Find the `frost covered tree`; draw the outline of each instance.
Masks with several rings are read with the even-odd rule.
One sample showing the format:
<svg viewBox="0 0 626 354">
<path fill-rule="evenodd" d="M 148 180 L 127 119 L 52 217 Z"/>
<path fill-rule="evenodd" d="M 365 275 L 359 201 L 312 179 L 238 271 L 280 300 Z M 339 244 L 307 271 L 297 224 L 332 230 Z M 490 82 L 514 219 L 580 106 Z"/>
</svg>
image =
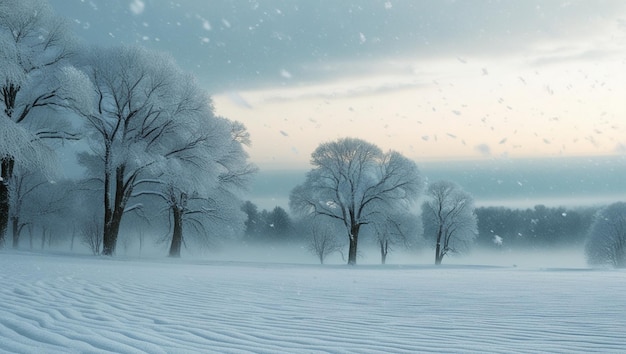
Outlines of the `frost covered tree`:
<svg viewBox="0 0 626 354">
<path fill-rule="evenodd" d="M 86 122 L 92 149 L 91 158 L 83 156 L 83 160 L 101 184 L 104 204 L 103 239 L 102 254 L 114 255 L 123 214 L 141 207 L 140 204 L 128 204 L 137 192 L 153 183 L 152 177 L 167 176 L 167 171 L 174 171 L 178 163 L 203 165 L 206 161 L 202 156 L 194 154 L 204 145 L 207 136 L 198 133 L 204 131 L 202 115 L 212 114 L 210 103 L 205 95 L 197 90 L 191 79 L 182 73 L 169 56 L 139 47 L 118 47 L 106 49 L 96 48 L 84 60 L 84 69 L 91 81 L 93 95 L 89 101 L 76 103 L 73 108 Z M 171 180 L 179 189 L 182 185 L 179 181 Z"/>
<path fill-rule="evenodd" d="M 199 116 L 201 123 L 190 131 L 191 135 L 180 139 L 181 148 L 176 148 L 168 157 L 168 168 L 156 180 L 162 189 L 155 191 L 148 190 L 139 194 L 159 196 L 166 203 L 172 226 L 172 235 L 169 251 L 169 257 L 180 257 L 181 248 L 185 242 L 184 225 L 188 223 L 194 230 L 196 235 L 201 235 L 205 238 L 209 237 L 208 225 L 217 223 L 230 224 L 244 224 L 244 214 L 241 210 L 241 201 L 237 196 L 239 191 L 247 185 L 249 177 L 256 171 L 255 167 L 247 162 L 248 156 L 242 145 L 249 145 L 249 139 L 244 126 L 237 122 L 233 122 L 221 117 L 214 117 L 208 104 L 208 110 Z"/>
<path fill-rule="evenodd" d="M 314 167 L 307 175 L 304 183 L 294 188 L 290 195 L 290 207 L 299 215 L 315 215 L 341 221 L 343 225 L 349 244 L 348 264 L 356 264 L 358 240 L 361 227 L 372 223 L 383 214 L 393 213 L 398 210 L 406 209 L 419 195 L 422 185 L 421 178 L 416 164 L 397 152 L 391 151 L 383 153 L 380 148 L 368 142 L 353 138 L 343 138 L 336 141 L 321 144 L 312 154 L 311 163 Z"/>
<path fill-rule="evenodd" d="M 477 217 L 476 217 L 473 198 L 458 185 L 449 181 L 437 181 L 428 186 L 426 195 L 428 199 L 422 206 L 422 219 L 425 237 L 432 242 L 435 249 L 435 264 L 440 265 L 444 257 L 450 253 L 459 253 L 467 250 L 477 235 Z"/>
<path fill-rule="evenodd" d="M 598 212 L 591 226 L 588 236 L 585 248 L 585 252 L 588 263 L 592 265 L 608 265 L 617 268 L 622 268 L 626 267 L 626 203 L 622 202 L 617 202 L 606 207 Z"/>
<path fill-rule="evenodd" d="M 54 152 L 44 140 L 55 139 L 75 138 L 67 121 L 50 108 L 57 108 L 65 106 L 68 100 L 72 99 L 82 77 L 80 73 L 68 64 L 67 60 L 73 53 L 76 43 L 70 35 L 66 21 L 55 15 L 47 3 L 41 0 L 1 0 L 0 6 L 0 118 L 0 248 L 4 245 L 10 211 L 9 181 L 17 170 L 25 171 L 36 170 L 45 171 L 49 173 L 55 169 Z"/>
</svg>

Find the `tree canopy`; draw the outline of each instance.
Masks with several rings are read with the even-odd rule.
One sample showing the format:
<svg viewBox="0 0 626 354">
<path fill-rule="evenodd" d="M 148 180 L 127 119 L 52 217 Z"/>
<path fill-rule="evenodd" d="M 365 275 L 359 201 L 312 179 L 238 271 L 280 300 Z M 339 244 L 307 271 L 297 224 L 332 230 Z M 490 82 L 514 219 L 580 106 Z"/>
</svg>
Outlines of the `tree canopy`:
<svg viewBox="0 0 626 354">
<path fill-rule="evenodd" d="M 380 218 L 380 214 L 392 213 L 396 210 L 406 209 L 415 202 L 422 188 L 422 180 L 416 164 L 399 153 L 394 151 L 383 153 L 381 149 L 375 145 L 360 139 L 350 138 L 343 138 L 336 141 L 321 144 L 312 154 L 311 162 L 313 169 L 307 173 L 305 182 L 293 189 L 290 195 L 290 208 L 299 215 L 316 215 L 338 220 L 343 223 L 349 243 L 348 264 L 356 264 L 358 239 L 360 228 L 365 225 L 372 224 Z"/>
</svg>

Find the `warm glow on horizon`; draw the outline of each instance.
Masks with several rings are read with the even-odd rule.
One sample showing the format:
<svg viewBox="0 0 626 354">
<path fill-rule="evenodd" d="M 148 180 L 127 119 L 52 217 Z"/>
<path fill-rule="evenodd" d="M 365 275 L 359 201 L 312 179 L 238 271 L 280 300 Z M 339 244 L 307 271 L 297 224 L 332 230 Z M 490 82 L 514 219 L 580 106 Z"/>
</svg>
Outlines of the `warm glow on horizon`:
<svg viewBox="0 0 626 354">
<path fill-rule="evenodd" d="M 450 60 L 431 61 L 403 64 L 408 69 L 402 74 L 370 73 L 364 78 L 291 87 L 235 92 L 214 96 L 216 113 L 244 123 L 250 131 L 253 143 L 250 153 L 253 161 L 263 168 L 276 169 L 308 166 L 310 154 L 321 143 L 346 136 L 357 137 L 375 143 L 384 150 L 396 150 L 417 161 L 468 159 L 609 155 L 618 153 L 626 132 L 626 124 L 622 122 L 626 114 L 626 63 L 618 58 L 603 61 L 602 65 L 592 62 L 576 62 L 540 65 L 531 65 L 514 57 L 498 61 L 480 58 L 454 58 Z"/>
</svg>

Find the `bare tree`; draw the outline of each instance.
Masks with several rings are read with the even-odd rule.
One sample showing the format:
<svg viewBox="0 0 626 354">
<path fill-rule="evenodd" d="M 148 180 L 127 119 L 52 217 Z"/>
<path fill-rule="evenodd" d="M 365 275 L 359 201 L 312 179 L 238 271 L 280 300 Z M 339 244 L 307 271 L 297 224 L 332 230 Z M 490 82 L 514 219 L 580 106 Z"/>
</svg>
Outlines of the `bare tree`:
<svg viewBox="0 0 626 354">
<path fill-rule="evenodd" d="M 388 254 L 393 250 L 395 245 L 400 245 L 405 248 L 412 248 L 417 242 L 419 223 L 419 217 L 407 211 L 400 213 L 383 215 L 382 220 L 377 220 L 374 224 L 374 230 L 376 241 L 379 247 L 381 256 L 381 264 L 385 264 Z"/>
<path fill-rule="evenodd" d="M 622 202 L 618 202 L 610 205 L 599 211 L 589 231 L 585 249 L 585 253 L 589 264 L 594 265 L 608 265 L 617 268 L 626 268 L 626 203 Z"/>
<path fill-rule="evenodd" d="M 424 202 L 422 206 L 422 215 L 424 231 L 424 236 L 432 240 L 435 250 L 435 264 L 440 265 L 444 257 L 450 253 L 460 253 L 467 249 L 476 237 L 477 233 L 477 219 L 474 210 L 473 198 L 458 185 L 449 181 L 438 181 L 429 185 L 427 192 L 428 201 Z"/>
<path fill-rule="evenodd" d="M 93 255 L 99 255 L 102 244 L 102 228 L 99 222 L 95 218 L 83 224 L 81 231 L 81 242 L 89 248 Z"/>
<path fill-rule="evenodd" d="M 73 52 L 74 42 L 69 33 L 66 21 L 54 15 L 49 5 L 44 0 L 2 0 L 0 6 L 0 77 L 0 168 L 0 248 L 4 245 L 10 210 L 9 182 L 19 166 L 22 172 L 36 170 L 50 172 L 55 170 L 54 151 L 43 141 L 51 139 L 77 139 L 66 120 L 48 108 L 62 107 L 73 98 L 82 76 L 78 71 L 67 65 L 67 60 Z"/>
<path fill-rule="evenodd" d="M 339 230 L 331 224 L 326 222 L 322 222 L 318 217 L 311 217 L 302 221 L 301 228 L 308 230 L 308 238 L 307 249 L 319 258 L 320 264 L 323 264 L 327 256 L 335 252 L 340 252 L 343 246 L 337 239 L 336 234 Z"/>
<path fill-rule="evenodd" d="M 303 215 L 316 215 L 341 221 L 344 225 L 349 244 L 348 264 L 356 264 L 358 240 L 361 227 L 374 222 L 382 214 L 391 213 L 407 207 L 416 200 L 423 186 L 416 164 L 395 151 L 384 153 L 376 146 L 363 140 L 351 138 L 344 138 L 337 141 L 322 144 L 313 152 L 311 161 L 313 168 L 307 175 L 306 181 L 293 189 L 290 195 L 290 207 L 297 213 Z"/>
</svg>

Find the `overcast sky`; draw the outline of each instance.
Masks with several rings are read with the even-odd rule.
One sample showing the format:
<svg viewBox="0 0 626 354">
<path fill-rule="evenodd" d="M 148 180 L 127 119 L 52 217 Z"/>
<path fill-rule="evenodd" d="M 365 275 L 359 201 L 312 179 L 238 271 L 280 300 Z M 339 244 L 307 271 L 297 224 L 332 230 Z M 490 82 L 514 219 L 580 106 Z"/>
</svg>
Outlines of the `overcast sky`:
<svg viewBox="0 0 626 354">
<path fill-rule="evenodd" d="M 55 10 L 73 21 L 77 34 L 88 42 L 106 45 L 137 43 L 171 53 L 183 68 L 194 73 L 199 83 L 213 95 L 218 114 L 244 122 L 252 134 L 251 158 L 263 169 L 307 168 L 310 154 L 319 143 L 345 136 L 361 137 L 386 149 L 395 149 L 418 161 L 624 154 L 626 147 L 626 1 L 484 1 L 402 0 L 362 1 L 309 0 L 275 1 L 51 0 Z"/>
<path fill-rule="evenodd" d="M 416 161 L 429 179 L 443 178 L 458 181 L 483 204 L 511 202 L 525 206 L 535 203 L 561 204 L 566 198 L 575 204 L 588 204 L 584 197 L 607 201 L 623 198 L 623 179 L 613 177 L 624 174 L 626 151 L 626 1 L 553 1 L 405 0 L 359 1 L 341 0 L 245 1 L 195 0 L 175 1 L 153 0 L 50 0 L 57 13 L 70 19 L 77 35 L 86 42 L 100 45 L 139 44 L 170 53 L 182 68 L 193 73 L 201 85 L 213 96 L 217 113 L 246 124 L 252 136 L 251 158 L 262 169 L 252 188 L 252 199 L 263 208 L 285 207 L 289 190 L 303 178 L 311 153 L 320 143 L 346 136 L 363 138 L 385 149 L 396 149 Z M 585 160 L 553 159 L 532 163 L 532 159 L 585 156 Z M 603 155 L 619 155 L 611 160 L 597 157 Z"/>
</svg>

